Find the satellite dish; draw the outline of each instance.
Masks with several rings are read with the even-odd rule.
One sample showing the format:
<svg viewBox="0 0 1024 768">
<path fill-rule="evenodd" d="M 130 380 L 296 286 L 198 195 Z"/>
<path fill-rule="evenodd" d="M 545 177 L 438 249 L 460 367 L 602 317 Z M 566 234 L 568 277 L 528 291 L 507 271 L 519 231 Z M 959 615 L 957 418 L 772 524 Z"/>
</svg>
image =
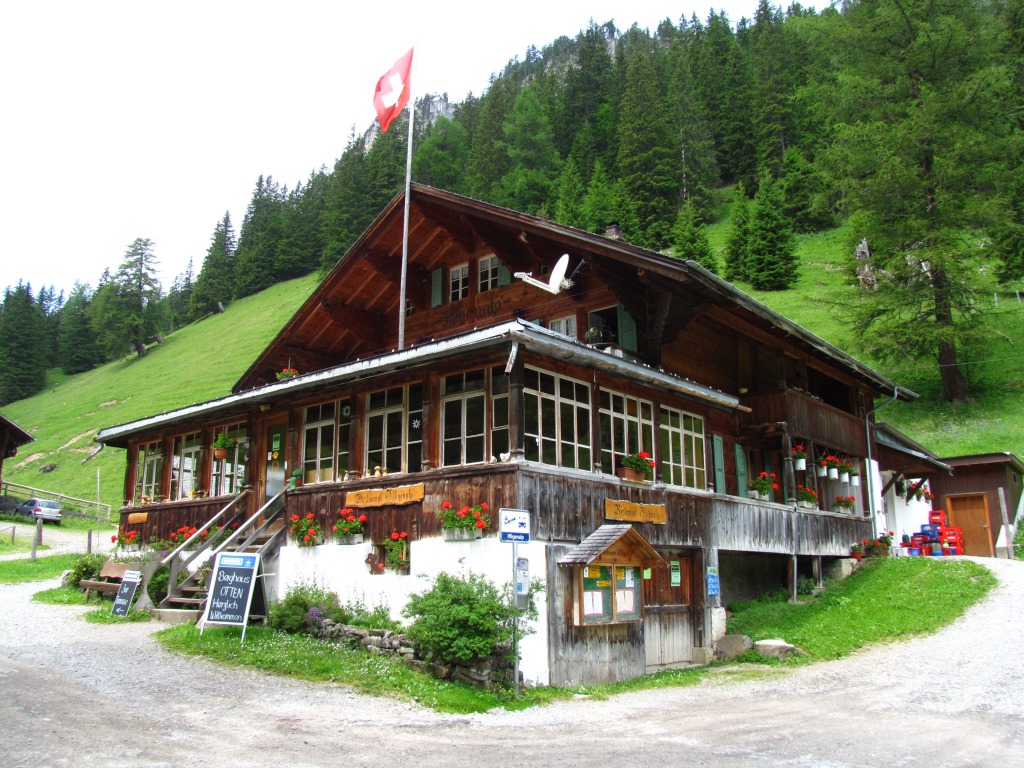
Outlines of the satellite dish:
<svg viewBox="0 0 1024 768">
<path fill-rule="evenodd" d="M 514 277 L 523 280 L 524 282 L 554 294 L 558 294 L 563 289 L 571 288 L 574 283 L 570 280 L 565 278 L 569 261 L 569 255 L 566 253 L 561 256 L 552 271 L 548 282 L 544 282 L 532 277 L 532 273 L 524 272 L 518 272 L 514 273 Z"/>
</svg>

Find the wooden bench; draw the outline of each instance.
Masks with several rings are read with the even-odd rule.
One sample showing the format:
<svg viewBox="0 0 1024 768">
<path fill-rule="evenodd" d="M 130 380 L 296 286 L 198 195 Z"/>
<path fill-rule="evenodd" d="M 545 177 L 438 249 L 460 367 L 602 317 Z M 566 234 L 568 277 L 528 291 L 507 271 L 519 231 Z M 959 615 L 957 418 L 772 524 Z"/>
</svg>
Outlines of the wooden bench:
<svg viewBox="0 0 1024 768">
<path fill-rule="evenodd" d="M 127 563 L 107 562 L 102 567 L 96 580 L 80 580 L 79 587 L 84 589 L 86 601 L 88 600 L 90 591 L 94 591 L 105 594 L 116 594 L 120 587 L 121 582 L 127 569 Z"/>
</svg>

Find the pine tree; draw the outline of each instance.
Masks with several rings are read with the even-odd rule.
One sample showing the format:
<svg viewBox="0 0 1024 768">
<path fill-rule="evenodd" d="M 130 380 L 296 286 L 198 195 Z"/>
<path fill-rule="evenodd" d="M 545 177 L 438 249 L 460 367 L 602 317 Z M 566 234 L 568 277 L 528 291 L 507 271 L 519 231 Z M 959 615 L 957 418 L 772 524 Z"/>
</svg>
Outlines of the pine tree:
<svg viewBox="0 0 1024 768">
<path fill-rule="evenodd" d="M 705 268 L 713 273 L 718 274 L 718 263 L 706 234 L 696 220 L 695 207 L 692 201 L 688 201 L 679 212 L 673 228 L 673 256 L 678 259 L 695 261 Z"/>
<path fill-rule="evenodd" d="M 617 192 L 614 186 L 609 180 L 602 163 L 598 161 L 595 167 L 582 202 L 582 222 L 583 228 L 591 232 L 604 233 L 609 225 L 620 223 L 620 211 Z"/>
<path fill-rule="evenodd" d="M 749 258 L 750 220 L 750 210 L 747 198 L 741 187 L 737 186 L 734 190 L 735 201 L 733 205 L 731 225 L 725 249 L 725 276 L 728 281 L 749 281 L 747 266 Z"/>
<path fill-rule="evenodd" d="M 239 298 L 256 293 L 269 287 L 277 282 L 277 259 L 279 247 L 284 236 L 283 223 L 283 210 L 286 193 L 271 177 L 260 176 L 245 215 L 239 236 L 236 252 L 235 297 Z"/>
<path fill-rule="evenodd" d="M 554 216 L 555 221 L 570 226 L 579 228 L 583 227 L 583 206 L 584 190 L 583 183 L 575 163 L 571 157 L 564 163 L 558 182 L 555 195 Z"/>
<path fill-rule="evenodd" d="M 225 212 L 223 219 L 216 225 L 214 233 L 200 272 L 196 279 L 189 301 L 189 318 L 193 321 L 203 317 L 229 302 L 233 294 L 233 265 L 236 242 L 229 212 Z"/>
<path fill-rule="evenodd" d="M 753 286 L 760 290 L 783 290 L 792 286 L 797 280 L 797 261 L 790 223 L 783 215 L 783 200 L 776 181 L 765 175 L 762 180 L 754 199 L 754 209 L 749 230 L 747 266 L 747 276 Z"/>
<path fill-rule="evenodd" d="M 453 121 L 442 115 L 437 120 L 428 132 L 424 140 L 415 150 L 413 161 L 413 178 L 418 182 L 442 189 L 458 192 L 465 192 L 465 169 L 470 149 L 468 131 L 458 122 Z"/>
<path fill-rule="evenodd" d="M 76 282 L 67 300 L 62 308 L 62 331 L 59 352 L 60 367 L 67 376 L 90 370 L 102 360 L 95 333 L 89 319 L 90 290 L 88 285 Z"/>
<path fill-rule="evenodd" d="M 529 214 L 538 214 L 545 211 L 560 169 L 561 161 L 554 143 L 549 121 L 533 89 L 526 87 L 517 97 L 512 111 L 502 127 L 503 140 L 498 146 L 506 157 L 508 170 L 498 181 L 495 191 L 496 203 Z"/>
<path fill-rule="evenodd" d="M 38 393 L 44 388 L 46 371 L 45 334 L 45 318 L 39 304 L 33 299 L 31 285 L 19 283 L 16 289 L 6 289 L 0 319 L 0 406 Z"/>
<path fill-rule="evenodd" d="M 138 238 L 130 245 L 118 270 L 109 284 L 114 289 L 100 321 L 105 328 L 105 338 L 115 347 L 107 350 L 114 356 L 128 345 L 135 350 L 139 357 L 145 356 L 147 341 L 164 330 L 164 309 L 161 305 L 162 289 L 156 276 L 157 260 L 153 253 L 153 244 L 149 239 Z"/>
<path fill-rule="evenodd" d="M 346 149 L 336 163 L 328 181 L 323 214 L 325 243 L 320 265 L 320 273 L 325 276 L 340 260 L 377 213 L 371 208 L 368 187 L 368 175 L 366 167 L 366 154 L 361 143 L 353 134 Z"/>
<path fill-rule="evenodd" d="M 623 95 L 618 122 L 618 176 L 625 216 L 636 222 L 636 231 L 630 232 L 630 240 L 644 247 L 658 250 L 668 244 L 679 198 L 679 170 L 675 160 L 675 151 L 670 128 L 668 105 L 659 83 L 654 49 L 648 36 L 634 27 L 626 36 L 626 89 Z"/>
</svg>

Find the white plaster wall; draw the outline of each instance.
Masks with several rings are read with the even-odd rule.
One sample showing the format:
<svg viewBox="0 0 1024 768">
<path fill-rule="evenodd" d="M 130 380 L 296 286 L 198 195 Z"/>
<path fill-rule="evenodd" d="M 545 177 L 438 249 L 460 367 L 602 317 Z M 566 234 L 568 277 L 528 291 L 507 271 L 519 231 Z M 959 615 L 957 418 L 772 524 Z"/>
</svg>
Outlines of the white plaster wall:
<svg viewBox="0 0 1024 768">
<path fill-rule="evenodd" d="M 397 575 L 390 571 L 380 574 L 370 574 L 364 558 L 372 551 L 372 544 L 342 545 L 331 543 L 309 548 L 290 545 L 281 548 L 277 568 L 277 596 L 282 598 L 293 585 L 313 582 L 337 594 L 342 603 L 361 602 L 369 608 L 379 605 L 387 605 L 393 619 L 408 621 L 400 615 L 411 594 L 423 592 L 430 588 L 433 579 L 439 572 L 457 573 L 470 570 L 481 574 L 500 587 L 513 581 L 512 545 L 491 536 L 468 542 L 448 542 L 438 537 L 410 542 L 410 575 Z M 533 632 L 520 640 L 520 670 L 527 685 L 547 685 L 549 680 L 546 591 L 534 596 L 540 619 L 529 624 Z M 542 543 L 518 544 L 518 557 L 528 559 L 531 579 L 539 579 L 546 586 L 546 546 Z"/>
</svg>

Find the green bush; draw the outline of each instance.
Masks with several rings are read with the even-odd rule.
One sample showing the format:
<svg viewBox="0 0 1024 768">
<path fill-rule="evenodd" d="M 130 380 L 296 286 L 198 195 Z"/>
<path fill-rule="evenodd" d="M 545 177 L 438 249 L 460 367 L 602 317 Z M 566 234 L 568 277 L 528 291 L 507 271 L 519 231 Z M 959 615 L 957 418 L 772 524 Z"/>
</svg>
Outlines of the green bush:
<svg viewBox="0 0 1024 768">
<path fill-rule="evenodd" d="M 323 619 L 329 619 L 338 623 L 348 623 L 350 617 L 340 605 L 337 595 L 318 585 L 305 583 L 296 585 L 289 589 L 284 598 L 270 606 L 268 618 L 269 626 L 277 630 L 293 634 L 306 634 L 317 636 Z"/>
<path fill-rule="evenodd" d="M 498 643 L 511 645 L 513 623 L 516 613 L 512 600 L 482 575 L 471 572 L 459 577 L 442 572 L 437 576 L 432 587 L 424 593 L 412 595 L 402 614 L 414 620 L 407 633 L 415 642 L 418 654 L 430 661 L 445 663 L 470 661 L 488 656 Z"/>
<path fill-rule="evenodd" d="M 94 580 L 99 574 L 101 569 L 108 559 L 105 555 L 88 554 L 80 557 L 74 564 L 65 582 L 66 586 L 77 588 L 82 580 Z"/>
<path fill-rule="evenodd" d="M 400 622 L 391 619 L 388 605 L 377 605 L 371 611 L 360 599 L 341 606 L 343 610 L 348 616 L 347 624 L 366 629 L 381 629 L 395 631 L 402 631 L 402 626 Z"/>
</svg>

